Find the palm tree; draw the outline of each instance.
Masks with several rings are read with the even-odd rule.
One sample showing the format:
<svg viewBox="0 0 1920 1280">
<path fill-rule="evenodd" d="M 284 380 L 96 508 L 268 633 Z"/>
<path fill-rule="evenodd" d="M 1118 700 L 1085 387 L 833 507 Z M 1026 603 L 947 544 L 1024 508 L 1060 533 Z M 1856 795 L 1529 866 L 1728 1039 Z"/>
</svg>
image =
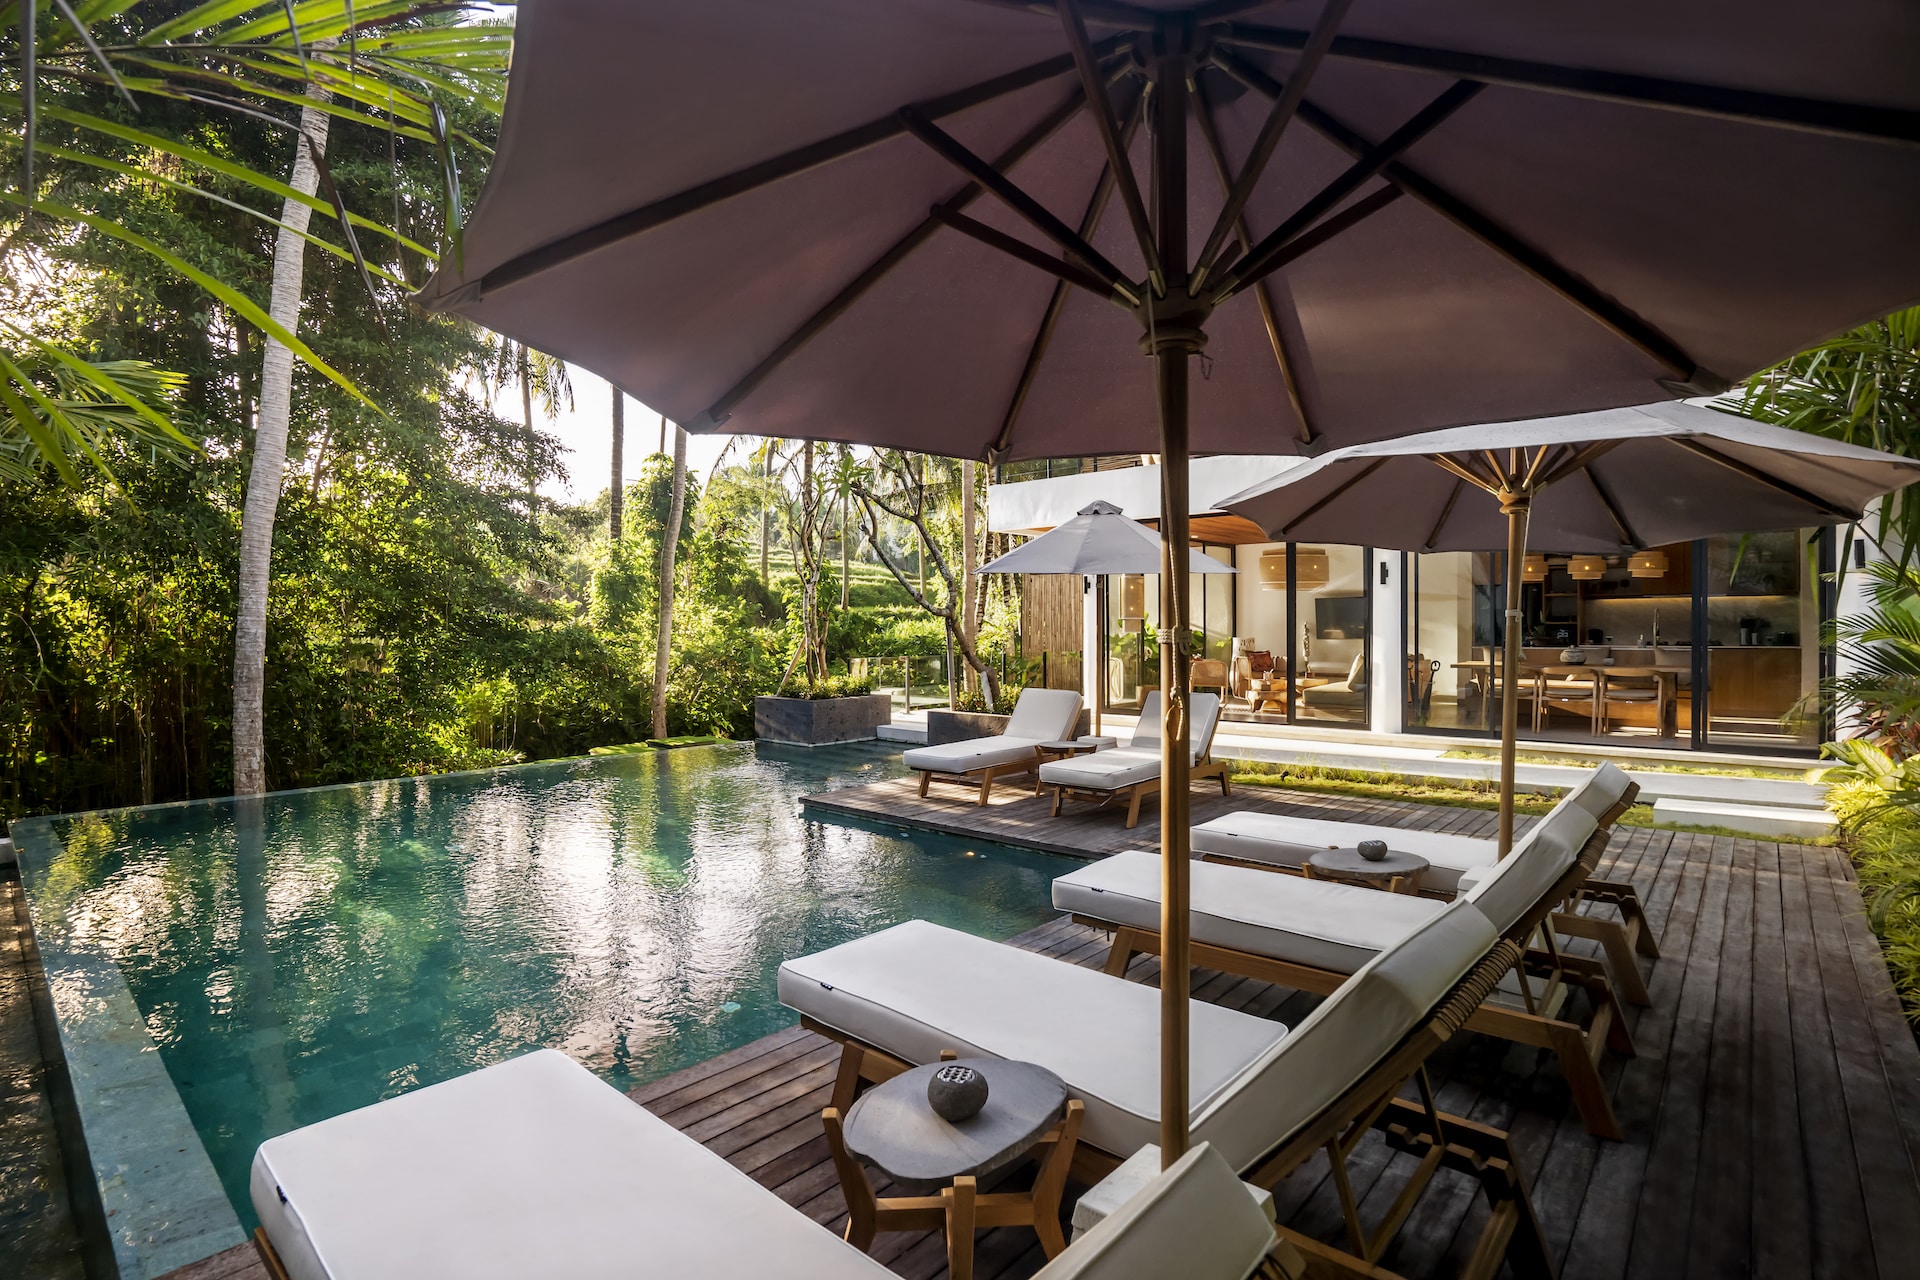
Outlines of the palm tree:
<svg viewBox="0 0 1920 1280">
<path fill-rule="evenodd" d="M 234 794 L 254 796 L 267 790 L 264 737 L 265 654 L 273 531 L 282 489 L 292 404 L 294 352 L 269 332 L 265 341 L 249 481 L 241 523 L 236 607 L 233 710 Z M 306 238 L 313 208 L 301 201 L 319 190 L 319 161 L 324 155 L 330 118 L 314 104 L 302 105 L 291 173 L 292 192 L 285 198 L 274 257 L 269 315 L 283 331 L 296 334 L 302 298 Z M 324 103 L 331 97 L 323 86 L 314 83 L 306 94 L 313 103 Z"/>
<path fill-rule="evenodd" d="M 1920 458 L 1920 307 L 1914 307 L 1843 333 L 1753 377 L 1721 406 L 1748 417 L 1910 457 Z M 1920 493 L 1909 487 L 1883 500 L 1876 527 L 1854 527 L 1877 543 L 1886 556 L 1905 568 L 1920 548 Z"/>
<path fill-rule="evenodd" d="M 652 699 L 652 732 L 655 739 L 667 737 L 666 697 L 671 638 L 678 535 L 684 512 L 686 481 L 686 432 L 675 425 L 671 497 L 667 526 L 663 532 L 659 592 L 659 615 Z"/>
<path fill-rule="evenodd" d="M 165 244 L 114 218 L 110 193 L 125 182 L 154 183 L 240 212 L 353 264 L 371 294 L 377 281 L 406 290 L 404 253 L 431 264 L 438 252 L 391 227 L 349 211 L 319 152 L 309 155 L 318 182 L 304 189 L 277 173 L 253 169 L 206 143 L 202 126 L 220 118 L 264 122 L 311 137 L 315 118 L 351 121 L 433 149 L 442 173 L 441 213 L 445 248 L 459 252 L 460 200 L 456 151 L 474 142 L 449 122 L 450 110 L 499 111 L 512 30 L 503 23 L 457 24 L 432 0 L 363 10 L 364 20 L 335 0 L 266 0 L 184 6 L 161 0 L 70 5 L 59 0 L 34 0 L 0 9 L 0 43 L 19 52 L 0 72 L 0 111 L 21 143 L 18 185 L 0 193 L 0 260 L 89 232 L 150 255 L 207 292 L 221 307 L 276 341 L 295 358 L 371 407 L 364 395 L 241 289 L 193 264 L 194 246 Z M 100 362 L 55 340 L 0 323 L 0 468 L 51 469 L 71 483 L 79 466 L 93 466 L 112 480 L 111 448 L 132 443 L 185 456 L 196 447 L 170 420 L 172 376 L 135 361 Z M 234 182 L 284 202 L 278 215 L 196 185 L 211 178 Z M 340 244 L 314 235 L 287 213 L 295 205 L 334 219 Z M 104 114 L 97 99 L 108 88 L 131 108 L 133 123 Z M 165 125 L 141 113 L 141 104 L 169 103 Z M 167 157 L 164 164 L 128 163 L 128 149 Z M 59 145 L 41 140 L 47 122 L 61 127 Z M 378 239 L 380 252 L 363 252 L 362 236 Z M 300 107 L 300 125 L 282 117 L 288 106 Z"/>
<path fill-rule="evenodd" d="M 443 176 L 441 211 L 448 247 L 459 252 L 460 200 L 455 144 L 472 142 L 448 124 L 448 108 L 498 112 L 511 33 L 502 25 L 454 25 L 434 3 L 381 7 L 363 21 L 334 0 L 271 0 L 180 6 L 163 0 L 81 5 L 27 0 L 0 12 L 0 41 L 19 49 L 19 61 L 0 71 L 0 113 L 10 113 L 22 144 L 19 187 L 0 196 L 11 215 L 0 254 L 26 253 L 84 231 L 147 253 L 194 283 L 266 337 L 252 472 L 243 523 L 235 640 L 235 787 L 243 795 L 266 787 L 261 731 L 267 598 L 273 524 L 283 478 L 293 362 L 298 359 L 371 408 L 372 402 L 295 335 L 307 245 L 352 262 L 370 296 L 379 301 L 379 282 L 406 290 L 405 253 L 433 262 L 433 251 L 391 228 L 350 212 L 323 158 L 329 124 L 340 119 L 387 132 L 394 156 L 401 138 L 433 147 Z M 0 328 L 0 457 L 24 469 L 48 465 L 71 483 L 81 461 L 111 477 L 110 450 L 136 441 L 179 454 L 195 449 L 169 418 L 172 377 L 137 362 L 98 362 L 43 336 Z M 187 248 L 166 245 L 115 219 L 101 197 L 125 182 L 150 182 L 230 208 L 278 229 L 269 308 L 190 261 Z M 222 117 L 281 126 L 294 138 L 292 180 L 248 167 L 205 143 L 205 126 Z M 279 216 L 194 184 L 211 176 L 280 198 Z M 139 125 L 103 115 L 96 98 L 107 85 L 125 101 Z M 173 127 L 149 127 L 141 102 L 170 104 Z M 315 211 L 334 218 L 338 245 L 308 230 Z M 168 157 L 167 165 L 127 163 L 127 149 Z M 62 127 L 61 145 L 43 144 L 39 133 L 47 120 Z M 368 259 L 361 234 L 379 237 L 385 250 Z M 288 106 L 298 106 L 297 124 L 282 117 Z"/>
<path fill-rule="evenodd" d="M 624 418 L 624 393 L 617 386 L 612 388 L 611 464 L 610 485 L 610 511 L 609 530 L 611 540 L 617 542 L 622 539 L 624 498 L 623 484 Z"/>
</svg>

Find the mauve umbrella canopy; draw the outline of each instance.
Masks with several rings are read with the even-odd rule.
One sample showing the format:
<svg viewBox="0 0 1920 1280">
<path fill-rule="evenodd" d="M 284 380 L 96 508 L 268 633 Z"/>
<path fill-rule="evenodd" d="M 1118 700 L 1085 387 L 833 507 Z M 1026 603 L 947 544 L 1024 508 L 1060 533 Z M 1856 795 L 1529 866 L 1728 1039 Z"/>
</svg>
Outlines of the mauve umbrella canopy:
<svg viewBox="0 0 1920 1280">
<path fill-rule="evenodd" d="M 1530 550 L 1609 553 L 1718 535 L 1794 529 L 1858 519 L 1869 501 L 1920 478 L 1920 462 L 1683 403 L 1664 403 L 1546 419 L 1445 430 L 1340 449 L 1221 502 L 1222 508 L 1251 520 L 1276 538 L 1367 545 L 1415 552 L 1492 550 L 1507 545 L 1507 522 L 1497 502 L 1430 459 L 1444 453 L 1484 470 L 1479 453 L 1552 447 L 1540 475 L 1594 442 L 1619 441 L 1584 467 L 1532 493 L 1527 538 Z"/>
<path fill-rule="evenodd" d="M 1192 398 L 1192 452 L 1294 452 L 1308 433 L 1336 446 L 1457 424 L 1527 418 L 1712 390 L 1836 331 L 1920 298 L 1920 73 L 1920 7 L 1902 0 L 1836 0 L 1814 12 L 1792 1 L 1621 0 L 1604 6 L 1509 0 L 1356 0 L 1245 210 L 1254 240 L 1271 233 L 1353 161 L 1451 91 L 1462 105 L 1331 209 L 1403 194 L 1290 264 L 1214 312 Z M 994 161 L 1037 140 L 1007 172 L 1070 228 L 1083 225 L 1105 160 L 1052 6 L 954 0 L 533 0 L 522 5 L 500 150 L 463 240 L 423 297 L 600 373 L 689 428 L 842 440 L 963 456 L 1021 458 L 1159 449 L 1151 369 L 1134 315 L 1077 288 L 1049 326 L 1055 279 L 928 216 L 968 181 L 895 115 L 912 103 L 977 155 Z M 1140 94 L 1126 35 L 1168 9 L 1192 14 L 1206 65 L 1197 79 L 1232 172 L 1238 173 L 1319 7 L 1294 3 L 1108 4 L 1081 4 L 1122 127 Z M 1205 129 L 1189 119 L 1190 243 L 1204 245 L 1223 200 Z M 1088 239 L 1130 282 L 1146 270 L 1122 200 L 1114 197 Z M 965 215 L 1057 257 L 1057 250 L 997 199 L 981 196 Z M 1128 152 L 1141 189 L 1148 189 L 1148 129 L 1135 128 Z M 975 88 L 1000 77 L 1021 86 L 998 96 Z"/>
<path fill-rule="evenodd" d="M 1114 504 L 1096 500 L 1067 521 L 979 568 L 977 573 L 1070 574 L 1089 576 L 1154 574 L 1160 571 L 1162 548 L 1158 533 L 1125 516 Z M 1194 548 L 1188 548 L 1188 571 L 1200 574 L 1233 574 L 1236 569 Z"/>
</svg>

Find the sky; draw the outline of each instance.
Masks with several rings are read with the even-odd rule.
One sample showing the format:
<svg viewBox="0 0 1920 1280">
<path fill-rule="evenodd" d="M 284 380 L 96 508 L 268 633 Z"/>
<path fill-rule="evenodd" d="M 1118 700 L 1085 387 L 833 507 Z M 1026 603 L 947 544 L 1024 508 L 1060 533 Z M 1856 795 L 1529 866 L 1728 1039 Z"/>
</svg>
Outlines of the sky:
<svg viewBox="0 0 1920 1280">
<path fill-rule="evenodd" d="M 609 484 L 611 465 L 611 393 L 607 381 L 577 366 L 568 366 L 574 394 L 574 409 L 545 422 L 538 421 L 539 405 L 535 405 L 537 427 L 557 437 L 569 452 L 562 456 L 568 478 L 543 482 L 539 493 L 552 500 L 573 504 L 591 503 Z M 660 415 L 629 396 L 626 401 L 625 467 L 630 481 L 640 461 L 658 449 L 660 442 Z M 725 435 L 688 435 L 687 452 L 689 471 L 705 479 L 729 437 Z M 511 422 L 522 421 L 518 385 L 508 380 L 494 401 L 494 411 Z M 743 461 L 756 442 L 743 438 L 730 456 L 730 461 Z"/>
</svg>

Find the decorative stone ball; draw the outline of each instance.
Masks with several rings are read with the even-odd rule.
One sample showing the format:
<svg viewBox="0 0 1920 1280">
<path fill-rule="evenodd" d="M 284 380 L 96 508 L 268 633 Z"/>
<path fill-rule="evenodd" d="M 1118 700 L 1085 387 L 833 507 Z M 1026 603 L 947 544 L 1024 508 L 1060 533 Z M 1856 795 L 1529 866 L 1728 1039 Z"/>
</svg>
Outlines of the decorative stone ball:
<svg viewBox="0 0 1920 1280">
<path fill-rule="evenodd" d="M 1585 663 L 1586 657 L 1584 650 L 1577 648 L 1568 648 L 1561 652 L 1560 657 L 1562 662 L 1569 665 L 1581 665 Z"/>
<path fill-rule="evenodd" d="M 1378 838 L 1359 841 L 1357 848 L 1361 857 L 1367 860 L 1376 862 L 1384 860 L 1388 852 L 1388 845 Z"/>
<path fill-rule="evenodd" d="M 958 1064 L 948 1064 L 933 1074 L 928 1085 L 928 1098 L 930 1106 L 937 1115 L 951 1123 L 959 1123 L 977 1114 L 984 1106 L 988 1098 L 988 1083 L 986 1077 L 974 1068 Z"/>
</svg>

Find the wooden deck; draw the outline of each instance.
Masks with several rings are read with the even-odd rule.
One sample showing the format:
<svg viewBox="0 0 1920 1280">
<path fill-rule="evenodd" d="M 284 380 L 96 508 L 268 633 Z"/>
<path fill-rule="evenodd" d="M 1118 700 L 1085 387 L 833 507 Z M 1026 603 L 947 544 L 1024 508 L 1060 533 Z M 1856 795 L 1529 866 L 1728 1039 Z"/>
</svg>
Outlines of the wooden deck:
<svg viewBox="0 0 1920 1280">
<path fill-rule="evenodd" d="M 1605 1076 L 1627 1140 L 1607 1143 L 1585 1134 L 1553 1065 L 1542 1053 L 1467 1036 L 1433 1064 L 1444 1108 L 1511 1131 L 1540 1216 L 1567 1280 L 1625 1277 L 1913 1277 L 1920 1254 L 1920 1052 L 1897 1004 L 1845 856 L 1832 849 L 1623 827 L 1601 872 L 1639 885 L 1664 954 L 1648 971 L 1653 1007 L 1629 1011 L 1639 1055 L 1605 1060 Z M 818 1119 L 834 1076 L 835 1047 L 794 1027 L 641 1088 L 633 1097 L 835 1231 L 846 1217 Z M 1035 847 L 1094 854 L 1152 843 L 1150 823 L 1123 833 L 1119 815 L 1083 810 L 1051 823 L 1043 803 L 930 804 L 931 816 L 900 802 L 900 784 L 880 783 L 811 806 L 912 822 Z M 1477 1231 L 1481 1210 L 1470 1185 L 1443 1173 L 1417 1206 L 1383 1264 L 1406 1276 L 1450 1275 Z M 1261 807 L 1487 835 L 1492 813 L 1251 789 L 1226 804 L 1195 789 L 1196 820 L 1218 808 Z M 1325 1239 L 1338 1239 L 1341 1223 L 1324 1160 L 1315 1160 L 1276 1190 L 1283 1220 Z M 1313 1006 L 1310 996 L 1198 970 L 1196 996 L 1292 1024 Z M 979 1236 L 977 1275 L 1018 1280 L 1043 1262 L 1031 1230 L 999 1229 Z M 1011 941 L 1070 963 L 1092 964 L 1104 956 L 1104 936 L 1061 919 Z M 1351 1162 L 1357 1189 L 1372 1210 L 1390 1201 L 1408 1166 L 1371 1137 Z M 874 1253 L 904 1277 L 943 1276 L 944 1246 L 933 1234 L 881 1236 Z M 176 1273 L 170 1280 L 264 1280 L 248 1248 Z M 1129 976 L 1155 982 L 1158 962 L 1142 957 Z"/>
<path fill-rule="evenodd" d="M 1050 816 L 1050 799 L 1032 794 L 1031 782 L 1015 779 L 996 785 L 987 806 L 977 806 L 973 789 L 936 783 L 924 799 L 917 795 L 918 778 L 890 780 L 802 797 L 802 807 L 812 816 L 830 819 L 839 816 L 997 842 L 1044 852 L 1091 858 L 1128 850 L 1158 848 L 1160 826 L 1157 797 L 1143 803 L 1137 827 L 1125 829 L 1125 804 L 1102 806 L 1081 802 L 1069 803 L 1058 817 Z M 1366 820 L 1388 825 L 1492 836 L 1495 818 L 1489 810 L 1448 808 L 1256 786 L 1236 786 L 1231 797 L 1222 797 L 1217 781 L 1207 780 L 1191 790 L 1191 821 L 1196 825 L 1231 812 L 1251 810 L 1342 820 Z"/>
</svg>

